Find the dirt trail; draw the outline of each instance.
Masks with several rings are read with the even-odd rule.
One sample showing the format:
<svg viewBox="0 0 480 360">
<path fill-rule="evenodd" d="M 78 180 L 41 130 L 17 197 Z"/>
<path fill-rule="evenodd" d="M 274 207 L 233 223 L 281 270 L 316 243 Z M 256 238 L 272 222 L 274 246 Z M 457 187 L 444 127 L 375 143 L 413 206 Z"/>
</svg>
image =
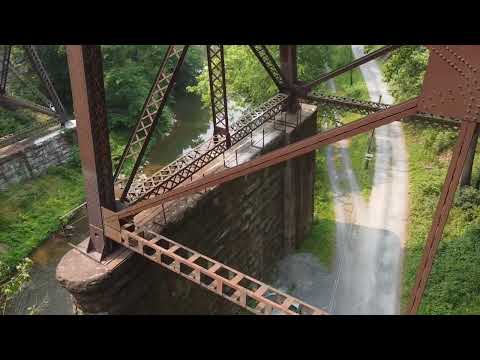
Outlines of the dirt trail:
<svg viewBox="0 0 480 360">
<path fill-rule="evenodd" d="M 334 313 L 353 314 L 399 314 L 401 267 L 406 229 L 408 198 L 408 173 L 406 149 L 402 129 L 398 122 L 378 128 L 375 133 L 376 152 L 375 157 L 375 168 L 372 191 L 367 209 L 356 206 L 355 216 L 351 221 L 353 229 L 351 237 L 341 238 L 337 237 L 337 247 L 343 242 L 343 257 L 352 261 L 344 261 L 341 274 L 349 273 L 348 277 L 340 276 L 338 291 L 334 295 L 338 302 Z M 381 95 L 383 102 L 391 104 L 393 101 L 382 78 L 380 68 L 375 60 L 360 67 L 372 101 L 378 101 Z M 363 45 L 353 45 L 352 49 L 356 58 L 364 56 Z M 359 189 L 349 186 L 352 194 L 357 194 Z M 343 164 L 349 174 L 350 166 L 345 160 Z"/>
<path fill-rule="evenodd" d="M 351 165 L 347 141 L 343 141 L 327 147 L 327 165 L 333 194 L 336 220 L 336 253 L 331 274 L 312 254 L 294 254 L 284 259 L 279 265 L 279 269 L 277 286 L 312 304 L 323 308 L 333 314 L 399 314 L 399 308 L 401 267 L 406 229 L 408 198 L 408 172 L 406 150 L 402 129 L 398 122 L 378 128 L 375 133 L 376 152 L 375 167 L 372 191 L 368 204 L 363 199 Z M 393 101 L 382 79 L 381 70 L 374 61 L 360 66 L 372 101 L 378 101 L 381 94 L 382 102 L 389 103 Z M 352 49 L 356 58 L 363 56 L 363 45 L 353 45 Z M 332 79 L 328 84 L 335 93 L 335 83 Z"/>
</svg>

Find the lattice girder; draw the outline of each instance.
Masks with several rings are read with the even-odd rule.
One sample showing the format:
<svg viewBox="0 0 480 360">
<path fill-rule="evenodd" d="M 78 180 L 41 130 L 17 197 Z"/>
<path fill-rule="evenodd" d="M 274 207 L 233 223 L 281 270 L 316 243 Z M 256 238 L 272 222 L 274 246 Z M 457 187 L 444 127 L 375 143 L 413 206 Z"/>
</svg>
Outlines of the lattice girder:
<svg viewBox="0 0 480 360">
<path fill-rule="evenodd" d="M 286 91 L 288 87 L 287 82 L 280 69 L 275 61 L 273 57 L 265 45 L 250 45 L 250 48 L 274 82 L 278 89 L 282 92 Z"/>
<path fill-rule="evenodd" d="M 214 130 L 214 135 L 222 135 L 226 136 L 227 147 L 231 147 L 229 128 L 226 85 L 225 73 L 224 52 L 223 45 L 207 45 L 207 59 L 209 75 L 209 79 L 211 102 L 211 106 Z"/>
<path fill-rule="evenodd" d="M 160 116 L 168 98 L 185 57 L 188 49 L 188 45 L 170 45 L 167 49 L 161 64 L 154 83 L 144 104 L 138 120 L 123 153 L 115 172 L 114 178 L 117 186 L 123 188 L 121 198 L 122 202 L 126 199 L 128 191 L 131 185 L 138 177 L 138 170 L 142 163 L 145 152 Z M 126 160 L 133 159 L 134 163 L 132 170 L 130 171 L 126 182 L 122 183 L 118 179 L 124 168 Z"/>
<path fill-rule="evenodd" d="M 170 191 L 182 183 L 190 178 L 197 172 L 216 158 L 224 153 L 228 149 L 226 137 L 221 135 L 215 135 L 210 139 L 203 143 L 152 175 L 145 180 L 140 179 L 132 185 L 126 199 L 130 204 L 145 199 Z M 235 145 L 264 123 L 274 118 L 277 114 L 281 112 L 283 107 L 287 103 L 288 96 L 284 94 L 278 94 L 254 110 L 246 111 L 238 121 L 231 126 L 231 146 Z"/>
<path fill-rule="evenodd" d="M 308 304 L 294 297 L 280 291 L 260 281 L 242 273 L 198 252 L 180 244 L 164 236 L 148 230 L 132 230 L 135 227 L 131 224 L 122 225 L 121 236 L 113 239 L 133 251 L 220 296 L 258 315 L 270 315 L 275 311 L 282 315 L 328 315 L 325 311 Z"/>
</svg>

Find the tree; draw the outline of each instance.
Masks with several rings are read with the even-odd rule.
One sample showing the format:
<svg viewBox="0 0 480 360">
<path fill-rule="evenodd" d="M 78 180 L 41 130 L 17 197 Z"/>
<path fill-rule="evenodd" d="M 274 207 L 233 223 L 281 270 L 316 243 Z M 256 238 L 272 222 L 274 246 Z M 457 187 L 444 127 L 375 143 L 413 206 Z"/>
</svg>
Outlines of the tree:
<svg viewBox="0 0 480 360">
<path fill-rule="evenodd" d="M 237 103 L 244 106 L 254 106 L 266 101 L 278 91 L 274 83 L 247 45 L 234 45 L 232 46 L 225 46 L 225 59 L 227 90 L 228 96 Z M 297 52 L 298 74 L 299 79 L 307 81 L 317 79 L 324 71 L 324 66 L 327 55 L 327 45 L 303 45 L 298 47 Z M 197 77 L 197 84 L 188 88 L 188 90 L 201 96 L 204 106 L 208 107 L 210 104 L 210 99 L 208 75 L 208 71 L 205 65 L 203 70 Z M 276 61 L 279 62 L 279 46 L 268 46 L 269 49 Z"/>
</svg>

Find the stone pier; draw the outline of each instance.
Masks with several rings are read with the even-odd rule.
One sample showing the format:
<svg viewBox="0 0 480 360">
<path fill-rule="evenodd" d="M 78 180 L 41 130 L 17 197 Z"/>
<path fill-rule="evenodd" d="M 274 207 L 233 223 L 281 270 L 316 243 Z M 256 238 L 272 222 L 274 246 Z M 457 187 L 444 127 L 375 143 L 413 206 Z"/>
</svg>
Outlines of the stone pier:
<svg viewBox="0 0 480 360">
<path fill-rule="evenodd" d="M 314 152 L 277 165 L 168 204 L 164 213 L 162 208 L 152 209 L 136 216 L 136 226 L 144 226 L 262 281 L 269 281 L 269 270 L 279 260 L 296 249 L 310 231 L 313 217 L 313 206 L 315 163 Z M 134 314 L 224 314 L 245 313 L 239 307 L 129 250 L 121 248 L 101 264 L 73 249 L 63 257 L 57 268 L 57 279 L 72 294 L 76 308 L 81 313 Z M 285 126 L 278 123 L 269 122 L 255 131 L 252 138 L 248 137 L 227 152 L 224 160 L 221 156 L 206 167 L 202 173 L 210 174 L 252 159 L 285 145 L 316 134 L 316 107 L 302 103 L 301 116 L 287 116 L 287 122 L 296 126 Z"/>
</svg>

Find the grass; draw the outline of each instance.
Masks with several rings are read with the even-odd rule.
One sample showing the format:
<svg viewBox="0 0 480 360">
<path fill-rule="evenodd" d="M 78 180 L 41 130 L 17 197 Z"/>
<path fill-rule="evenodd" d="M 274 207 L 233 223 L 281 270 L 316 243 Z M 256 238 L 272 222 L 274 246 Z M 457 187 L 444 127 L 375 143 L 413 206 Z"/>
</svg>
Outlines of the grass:
<svg viewBox="0 0 480 360">
<path fill-rule="evenodd" d="M 309 252 L 315 255 L 321 263 L 331 269 L 332 265 L 332 261 L 335 249 L 335 216 L 333 202 L 333 195 L 330 188 L 330 182 L 327 169 L 326 158 L 326 149 L 323 148 L 316 151 L 316 167 L 314 197 L 314 218 L 311 232 L 302 244 L 299 251 L 304 252 Z"/>
<path fill-rule="evenodd" d="M 432 268 L 432 272 L 418 314 L 480 314 L 480 225 L 478 221 L 480 213 L 480 201 L 476 200 L 480 192 L 475 189 L 470 189 L 476 197 L 468 194 L 459 200 L 458 190 L 456 204 L 452 209 Z M 439 157 L 434 147 L 429 142 L 432 130 L 421 130 L 409 125 L 404 127 L 409 154 L 410 210 L 408 233 L 408 240 L 406 244 L 402 298 L 402 309 L 405 310 L 415 278 L 416 271 L 423 252 L 425 242 L 431 223 L 437 202 L 448 166 L 448 150 Z M 480 165 L 477 158 L 474 169 L 474 176 L 478 176 Z M 466 191 L 462 190 L 460 195 Z"/>
<path fill-rule="evenodd" d="M 0 201 L 2 205 L 2 211 L 0 215 L 0 244 L 6 247 L 7 251 L 0 255 L 0 260 L 13 267 L 18 263 L 53 233 L 57 231 L 60 225 L 58 218 L 71 208 L 82 202 L 84 197 L 83 186 L 83 180 L 79 167 L 66 165 L 49 169 L 45 175 L 10 187 L 8 191 L 0 194 Z"/>
<path fill-rule="evenodd" d="M 0 246 L 5 250 L 0 253 L 0 260 L 12 268 L 60 228 L 60 222 L 59 218 L 69 210 L 81 204 L 85 199 L 83 178 L 78 155 L 78 150 L 75 150 L 75 155 L 70 163 L 49 168 L 45 174 L 30 180 L 9 187 L 8 191 L 0 193 L 0 201 L 2 208 L 0 215 Z M 128 135 L 121 133 L 111 132 L 110 139 L 113 159 L 120 158 L 125 143 L 128 139 Z"/>
</svg>

